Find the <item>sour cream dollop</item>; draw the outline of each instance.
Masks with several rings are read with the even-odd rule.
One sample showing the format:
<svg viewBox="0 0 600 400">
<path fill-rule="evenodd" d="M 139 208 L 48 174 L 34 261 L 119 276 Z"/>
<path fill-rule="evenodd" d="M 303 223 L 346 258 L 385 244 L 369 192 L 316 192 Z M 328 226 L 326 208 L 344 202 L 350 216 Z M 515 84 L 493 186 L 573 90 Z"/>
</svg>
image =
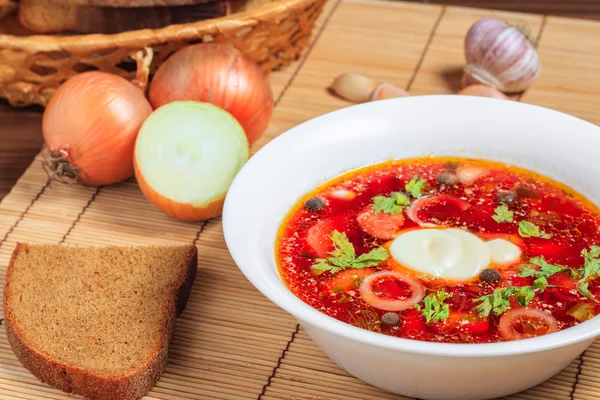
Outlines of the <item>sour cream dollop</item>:
<svg viewBox="0 0 600 400">
<path fill-rule="evenodd" d="M 397 236 L 390 245 L 389 250 L 393 259 L 407 268 L 422 273 L 450 280 L 466 280 L 474 277 L 491 264 L 507 265 L 517 261 L 521 254 L 520 248 L 514 244 L 504 239 L 496 239 L 486 242 L 473 233 L 460 229 L 450 228 L 448 229 L 421 229 L 408 231 Z"/>
</svg>

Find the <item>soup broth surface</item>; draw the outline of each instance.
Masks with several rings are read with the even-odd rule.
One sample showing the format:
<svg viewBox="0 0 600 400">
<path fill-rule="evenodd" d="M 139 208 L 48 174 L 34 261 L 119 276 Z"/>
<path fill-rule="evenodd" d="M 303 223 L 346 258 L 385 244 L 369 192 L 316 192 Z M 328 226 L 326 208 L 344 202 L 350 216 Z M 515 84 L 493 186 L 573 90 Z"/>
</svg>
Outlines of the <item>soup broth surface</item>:
<svg viewBox="0 0 600 400">
<path fill-rule="evenodd" d="M 301 199 L 284 220 L 278 235 L 276 257 L 281 277 L 289 289 L 304 302 L 329 316 L 364 329 L 403 338 L 447 343 L 479 343 L 530 338 L 567 328 L 591 318 L 600 312 L 600 286 L 596 277 L 600 270 L 599 214 L 596 207 L 572 189 L 531 171 L 482 160 L 431 157 L 386 162 L 347 173 L 319 187 Z"/>
</svg>

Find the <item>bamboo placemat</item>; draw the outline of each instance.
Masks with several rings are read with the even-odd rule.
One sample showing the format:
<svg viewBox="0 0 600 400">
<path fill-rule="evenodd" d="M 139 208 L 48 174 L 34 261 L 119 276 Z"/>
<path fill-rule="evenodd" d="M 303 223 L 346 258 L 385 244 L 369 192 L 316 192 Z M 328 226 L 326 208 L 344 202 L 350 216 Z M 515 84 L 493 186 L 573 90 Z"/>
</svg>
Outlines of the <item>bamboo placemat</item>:
<svg viewBox="0 0 600 400">
<path fill-rule="evenodd" d="M 195 243 L 199 250 L 199 271 L 187 309 L 179 320 L 166 371 L 147 399 L 257 399 L 321 400 L 330 399 L 404 399 L 371 387 L 353 378 L 332 363 L 314 344 L 290 316 L 268 301 L 246 281 L 229 256 L 222 235 L 220 219 L 194 224 L 174 221 L 154 210 L 144 198 L 133 181 L 98 189 L 49 183 L 38 157 L 0 205 L 0 275 L 2 280 L 10 256 L 17 241 L 41 243 L 62 243 L 82 245 Z M 543 66 L 542 76 L 525 95 L 516 99 L 564 111 L 596 123 L 600 122 L 600 79 L 596 71 L 600 60 L 600 23 L 521 14 L 498 13 L 462 8 L 357 0 L 330 0 L 320 19 L 310 48 L 301 60 L 289 68 L 271 76 L 277 103 L 272 125 L 256 148 L 286 130 L 308 119 L 348 105 L 324 90 L 339 73 L 351 70 L 406 87 L 414 94 L 447 93 L 457 89 L 463 62 L 462 41 L 469 26 L 478 18 L 491 14 L 513 21 L 527 22 L 533 28 Z M 600 343 L 599 341 L 561 373 L 534 389 L 515 395 L 510 399 L 575 399 L 588 400 L 600 398 Z M 19 364 L 7 343 L 4 330 L 0 328 L 0 399 L 66 399 L 72 397 L 40 383 Z M 469 117 L 469 110 L 464 110 L 465 119 Z"/>
</svg>

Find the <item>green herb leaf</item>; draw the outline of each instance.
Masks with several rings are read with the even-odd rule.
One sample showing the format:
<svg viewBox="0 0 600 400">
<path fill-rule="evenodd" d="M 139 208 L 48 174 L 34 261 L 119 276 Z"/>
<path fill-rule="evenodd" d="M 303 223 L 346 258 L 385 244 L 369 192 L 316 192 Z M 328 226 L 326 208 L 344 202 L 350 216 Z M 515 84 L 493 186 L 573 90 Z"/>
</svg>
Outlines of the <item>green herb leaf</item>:
<svg viewBox="0 0 600 400">
<path fill-rule="evenodd" d="M 334 246 L 334 250 L 329 253 L 330 257 L 315 259 L 316 263 L 311 266 L 312 271 L 318 275 L 328 271 L 332 274 L 334 274 L 343 269 L 350 268 L 364 268 L 378 265 L 389 257 L 389 253 L 387 249 L 380 247 L 372 250 L 368 253 L 363 254 L 356 258 L 355 250 L 352 244 L 348 239 L 345 233 L 334 230 L 330 236 Z"/>
<path fill-rule="evenodd" d="M 426 182 L 425 180 L 415 176 L 406 184 L 405 188 L 413 197 L 418 198 L 421 196 L 421 191 Z"/>
<path fill-rule="evenodd" d="M 331 257 L 340 259 L 346 263 L 350 263 L 354 260 L 355 256 L 355 250 L 353 246 L 348 239 L 345 233 L 334 230 L 330 236 L 334 246 L 334 250 L 330 253 Z"/>
<path fill-rule="evenodd" d="M 515 294 L 515 298 L 518 303 L 524 307 L 528 305 L 534 297 L 535 295 L 534 287 L 533 289 L 531 286 L 526 286 L 519 288 L 519 289 Z"/>
<path fill-rule="evenodd" d="M 541 276 L 534 280 L 534 287 L 538 289 L 543 292 L 548 285 L 547 277 Z"/>
<path fill-rule="evenodd" d="M 508 222 L 508 223 L 513 222 L 513 218 L 514 214 L 513 211 L 509 210 L 507 206 L 505 205 L 501 205 L 495 208 L 495 213 L 492 217 L 495 221 L 499 223 Z"/>
<path fill-rule="evenodd" d="M 381 212 L 394 215 L 402 211 L 403 207 L 410 205 L 410 199 L 405 195 L 401 193 L 392 193 L 389 197 L 381 196 L 375 196 L 373 199 L 373 210 L 377 213 Z"/>
<path fill-rule="evenodd" d="M 519 222 L 518 232 L 520 236 L 525 238 L 530 237 L 537 237 L 545 239 L 549 239 L 553 236 L 551 234 L 545 233 L 539 230 L 539 227 L 528 221 L 523 220 Z"/>
<path fill-rule="evenodd" d="M 591 260 L 600 256 L 600 246 L 595 245 L 591 245 L 589 251 L 584 249 L 583 251 L 582 249 L 582 256 L 583 254 L 585 260 Z"/>
<path fill-rule="evenodd" d="M 318 258 L 316 263 L 311 266 L 312 271 L 317 275 L 319 275 L 323 273 L 328 271 L 334 274 L 343 268 L 332 265 L 330 264 L 327 259 Z"/>
<path fill-rule="evenodd" d="M 448 318 L 449 314 L 449 305 L 443 302 L 453 295 L 446 293 L 444 289 L 440 289 L 437 293 L 430 294 L 423 299 L 423 306 L 417 303 L 414 307 L 424 315 L 427 323 L 439 321 Z"/>
<path fill-rule="evenodd" d="M 364 268 L 378 265 L 389 258 L 389 254 L 388 250 L 382 247 L 374 249 L 367 253 L 361 255 L 352 262 L 352 268 Z"/>
<path fill-rule="evenodd" d="M 571 277 L 574 277 L 574 271 L 570 268 L 559 265 L 550 264 L 546 262 L 543 256 L 541 257 L 534 257 L 529 260 L 528 264 L 524 264 L 519 267 L 521 272 L 518 276 L 523 277 L 535 277 L 534 283 L 534 287 L 543 291 L 544 291 L 548 284 L 547 278 L 557 273 L 567 271 Z M 538 266 L 540 268 L 533 268 L 530 264 Z"/>
<path fill-rule="evenodd" d="M 523 306 L 527 306 L 531 301 L 535 295 L 534 288 L 530 286 L 518 287 L 511 287 L 497 288 L 495 291 L 488 295 L 473 299 L 474 302 L 480 303 L 473 308 L 482 316 L 487 317 L 493 312 L 498 316 L 505 312 L 510 305 L 510 297 L 514 295 L 517 302 Z"/>
<path fill-rule="evenodd" d="M 586 281 L 584 282 L 583 282 L 578 285 L 578 289 L 584 296 L 589 298 L 593 298 L 593 294 L 588 290 L 589 283 L 590 282 Z"/>
<path fill-rule="evenodd" d="M 581 278 L 578 282 L 578 289 L 583 295 L 589 298 L 594 298 L 588 288 L 590 280 L 596 278 L 600 272 L 600 259 L 598 258 L 600 255 L 600 246 L 592 245 L 589 251 L 585 248 L 581 253 L 584 258 L 584 266 L 578 270 L 579 274 Z"/>
</svg>

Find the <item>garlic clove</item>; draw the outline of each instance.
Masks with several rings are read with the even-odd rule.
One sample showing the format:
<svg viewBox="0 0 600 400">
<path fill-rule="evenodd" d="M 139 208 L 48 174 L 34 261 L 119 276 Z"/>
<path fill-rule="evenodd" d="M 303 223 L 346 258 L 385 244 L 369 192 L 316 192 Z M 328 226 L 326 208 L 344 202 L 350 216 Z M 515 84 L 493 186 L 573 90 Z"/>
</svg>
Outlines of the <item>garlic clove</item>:
<svg viewBox="0 0 600 400">
<path fill-rule="evenodd" d="M 461 89 L 463 89 L 470 85 L 481 84 L 481 80 L 474 78 L 472 74 L 467 69 L 467 67 L 465 67 L 461 80 Z M 491 87 L 491 85 L 486 85 Z"/>
<path fill-rule="evenodd" d="M 372 80 L 359 74 L 353 73 L 344 73 L 336 78 L 330 87 L 331 90 L 341 97 L 352 102 L 360 103 L 369 101 L 371 95 L 377 86 L 377 84 Z"/>
<path fill-rule="evenodd" d="M 488 97 L 501 99 L 508 100 L 509 98 L 503 93 L 496 89 L 480 84 L 476 84 L 474 85 L 470 85 L 458 92 L 459 95 L 463 95 L 484 97 Z"/>
<path fill-rule="evenodd" d="M 465 68 L 465 73 L 469 79 L 497 89 L 505 93 L 514 93 L 521 92 L 531 85 L 540 74 L 541 66 L 536 49 L 527 36 L 523 33 L 524 29 L 493 18 L 484 18 L 476 22 L 469 30 L 465 39 L 464 47 L 467 64 Z"/>
<path fill-rule="evenodd" d="M 383 83 L 376 88 L 370 96 L 370 100 L 373 101 L 410 96 L 410 94 L 404 89 L 389 83 Z"/>
</svg>

